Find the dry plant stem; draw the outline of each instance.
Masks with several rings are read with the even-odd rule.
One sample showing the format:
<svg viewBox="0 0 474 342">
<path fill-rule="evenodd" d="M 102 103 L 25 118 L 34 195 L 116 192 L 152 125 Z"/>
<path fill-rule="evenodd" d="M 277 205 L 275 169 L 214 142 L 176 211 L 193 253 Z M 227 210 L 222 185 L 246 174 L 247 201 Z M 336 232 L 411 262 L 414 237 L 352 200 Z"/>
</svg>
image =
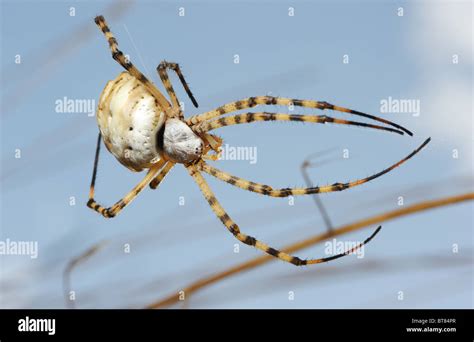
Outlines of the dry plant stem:
<svg viewBox="0 0 474 342">
<path fill-rule="evenodd" d="M 85 251 L 78 256 L 71 259 L 66 266 L 63 273 L 63 289 L 65 302 L 67 307 L 71 309 L 75 308 L 74 301 L 69 300 L 69 294 L 71 290 L 71 274 L 75 267 L 84 262 L 98 252 L 108 241 L 104 240 L 95 244 L 90 247 Z"/>
<path fill-rule="evenodd" d="M 426 201 L 403 208 L 384 213 L 342 226 L 326 233 L 317 235 L 285 247 L 282 250 L 288 253 L 292 253 L 299 250 L 306 248 L 322 241 L 328 238 L 346 234 L 368 226 L 412 214 L 436 208 L 467 201 L 474 200 L 474 192 L 434 200 Z M 182 290 L 188 299 L 190 294 L 207 286 L 238 273 L 252 269 L 275 259 L 269 255 L 264 255 L 210 276 L 197 281 L 191 284 Z M 173 304 L 179 302 L 178 291 L 176 293 L 153 303 L 147 306 L 147 309 L 162 308 Z"/>
</svg>

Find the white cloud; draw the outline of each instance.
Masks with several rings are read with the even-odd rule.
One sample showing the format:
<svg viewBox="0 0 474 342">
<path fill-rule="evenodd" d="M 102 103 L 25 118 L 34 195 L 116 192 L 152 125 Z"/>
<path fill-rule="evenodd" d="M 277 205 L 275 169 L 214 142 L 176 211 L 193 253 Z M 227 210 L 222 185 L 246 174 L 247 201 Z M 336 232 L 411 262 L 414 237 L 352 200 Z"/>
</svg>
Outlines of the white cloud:
<svg viewBox="0 0 474 342">
<path fill-rule="evenodd" d="M 411 55 L 419 62 L 420 81 L 417 85 L 416 91 L 422 99 L 422 114 L 420 124 L 429 126 L 430 134 L 438 136 L 438 140 L 447 141 L 451 144 L 471 148 L 472 144 L 473 125 L 472 78 L 472 4 L 469 0 L 465 2 L 429 2 L 417 5 L 413 9 L 415 14 L 411 17 L 410 26 L 409 47 L 412 51 Z M 459 56 L 459 64 L 453 64 L 452 59 L 455 54 Z"/>
</svg>

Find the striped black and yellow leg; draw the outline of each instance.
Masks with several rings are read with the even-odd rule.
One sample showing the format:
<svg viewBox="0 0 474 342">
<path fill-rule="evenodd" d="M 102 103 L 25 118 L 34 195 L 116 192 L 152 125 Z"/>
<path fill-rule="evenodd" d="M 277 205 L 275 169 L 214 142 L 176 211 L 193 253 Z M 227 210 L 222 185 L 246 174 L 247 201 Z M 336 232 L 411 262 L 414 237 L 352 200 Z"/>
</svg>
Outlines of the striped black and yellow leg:
<svg viewBox="0 0 474 342">
<path fill-rule="evenodd" d="M 256 122 L 269 121 L 294 121 L 303 122 L 324 124 L 328 123 L 355 126 L 388 131 L 400 134 L 404 134 L 402 131 L 388 127 L 353 121 L 334 118 L 324 115 L 317 116 L 315 115 L 308 115 L 288 114 L 263 112 L 253 113 L 252 112 L 223 117 L 203 122 L 193 127 L 193 129 L 196 133 L 201 134 L 219 128 L 227 126 Z"/>
<path fill-rule="evenodd" d="M 380 172 L 365 178 L 350 182 L 344 183 L 335 183 L 331 185 L 310 187 L 306 188 L 291 188 L 275 189 L 270 186 L 253 182 L 237 177 L 211 166 L 203 161 L 196 164 L 198 170 L 202 171 L 230 184 L 245 190 L 273 197 L 283 197 L 331 192 L 340 191 L 344 190 L 366 183 L 379 177 L 389 172 L 402 164 L 411 158 L 429 143 L 430 139 L 429 137 L 417 149 L 401 160 Z"/>
<path fill-rule="evenodd" d="M 275 105 L 288 107 L 292 106 L 326 110 L 326 109 L 343 112 L 371 119 L 391 126 L 411 136 L 412 134 L 410 131 L 399 125 L 385 119 L 364 113 L 346 108 L 333 105 L 324 101 L 303 100 L 286 98 L 269 96 L 259 96 L 255 97 L 251 97 L 238 101 L 232 102 L 217 108 L 217 109 L 190 117 L 186 122 L 192 126 L 219 116 L 236 111 L 245 109 L 252 108 L 258 105 Z"/>
<path fill-rule="evenodd" d="M 110 218 L 114 217 L 129 204 L 132 200 L 136 198 L 141 191 L 151 182 L 160 169 L 161 166 L 155 165 L 151 168 L 150 168 L 147 174 L 128 194 L 118 201 L 112 206 L 107 208 L 99 204 L 95 201 L 93 193 L 93 188 L 91 195 L 87 204 L 87 206 L 94 210 L 106 218 Z"/>
<path fill-rule="evenodd" d="M 220 158 L 222 150 L 221 148 L 223 141 L 221 138 L 215 135 L 207 133 L 205 133 L 201 135 L 201 137 L 207 146 L 208 144 L 209 146 L 208 150 L 205 150 L 202 157 L 204 159 L 216 161 Z M 209 149 L 211 149 L 216 153 L 214 154 L 208 154 Z"/>
<path fill-rule="evenodd" d="M 333 260 L 349 254 L 360 248 L 367 243 L 380 231 L 381 227 L 379 226 L 373 234 L 362 243 L 351 249 L 342 253 L 328 257 L 315 259 L 304 260 L 273 248 L 259 241 L 251 236 L 241 233 L 240 229 L 237 224 L 233 221 L 220 204 L 207 183 L 195 165 L 188 165 L 187 168 L 190 174 L 194 179 L 200 188 L 209 205 L 216 215 L 230 232 L 240 241 L 246 244 L 254 247 L 270 255 L 297 266 L 317 264 Z"/>
<path fill-rule="evenodd" d="M 105 36 L 108 42 L 110 49 L 112 53 L 112 57 L 125 69 L 138 80 L 152 93 L 155 98 L 157 102 L 163 110 L 167 110 L 171 107 L 169 103 L 161 92 L 152 84 L 150 80 L 133 65 L 130 61 L 126 59 L 122 51 L 119 50 L 117 41 L 110 30 L 103 16 L 98 16 L 95 18 L 95 22 L 101 30 Z"/>
<path fill-rule="evenodd" d="M 100 151 L 101 139 L 101 135 L 99 132 L 98 136 L 93 169 L 92 177 L 90 186 L 89 199 L 86 205 L 106 218 L 110 218 L 115 216 L 139 194 L 148 183 L 152 181 L 152 180 L 165 163 L 165 161 L 161 160 L 150 168 L 147 174 L 141 182 L 136 186 L 123 198 L 115 203 L 112 207 L 106 208 L 96 202 L 94 198 L 95 194 L 95 186 L 97 175 L 98 166 Z"/>
<path fill-rule="evenodd" d="M 160 184 L 175 164 L 176 163 L 171 162 L 167 162 L 163 167 L 155 178 L 151 181 L 149 185 L 151 189 L 156 189 Z"/>
<path fill-rule="evenodd" d="M 158 73 L 166 90 L 170 97 L 174 107 L 180 107 L 180 104 L 176 94 L 169 78 L 168 74 L 167 69 L 173 70 L 178 76 L 187 94 L 196 108 L 199 106 L 191 91 L 180 69 L 179 64 L 170 62 L 163 61 L 158 65 L 157 70 Z"/>
</svg>

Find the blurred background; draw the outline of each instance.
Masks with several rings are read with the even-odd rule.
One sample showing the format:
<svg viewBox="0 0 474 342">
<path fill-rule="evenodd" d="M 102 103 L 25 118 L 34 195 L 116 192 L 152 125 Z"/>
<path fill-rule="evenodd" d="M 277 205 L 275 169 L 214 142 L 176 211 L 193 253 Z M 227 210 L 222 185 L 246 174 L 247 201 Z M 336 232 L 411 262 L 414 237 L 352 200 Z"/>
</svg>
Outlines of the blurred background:
<svg viewBox="0 0 474 342">
<path fill-rule="evenodd" d="M 403 158 L 430 136 L 433 141 L 419 154 L 398 169 L 367 184 L 342 192 L 320 196 L 335 226 L 425 200 L 472 191 L 473 154 L 472 53 L 472 1 L 421 1 L 414 3 L 387 1 L 233 1 L 137 1 L 133 2 L 105 1 L 1 1 L 1 212 L 1 240 L 36 242 L 39 255 L 0 255 L 0 308 L 63 308 L 67 306 L 63 293 L 63 273 L 69 262 L 99 242 L 102 248 L 71 270 L 70 283 L 76 308 L 140 308 L 199 279 L 262 254 L 244 244 L 235 252 L 236 241 L 213 214 L 193 180 L 181 166 L 175 167 L 157 191 L 147 189 L 115 219 L 104 219 L 86 207 L 98 128 L 94 114 L 102 88 L 123 69 L 112 59 L 106 41 L 92 19 L 103 13 L 121 48 L 141 71 L 162 88 L 155 68 L 162 59 L 179 63 L 201 108 L 194 109 L 174 74 L 171 78 L 188 117 L 249 96 L 269 95 L 320 100 L 377 115 L 401 124 L 415 133 L 412 137 L 347 126 L 273 122 L 226 127 L 216 132 L 230 148 L 245 147 L 257 152 L 254 159 L 220 160 L 212 165 L 244 178 L 282 188 L 305 185 L 299 166 L 308 155 L 328 150 L 330 161 L 308 171 L 313 184 L 323 185 L 366 177 Z M 365 248 L 364 259 L 351 256 L 325 264 L 301 268 L 276 260 L 262 267 L 225 280 L 192 295 L 186 306 L 192 308 L 473 308 L 473 208 L 470 202 L 386 222 L 378 236 Z M 323 220 L 310 196 L 280 199 L 260 196 L 207 177 L 218 198 L 243 231 L 277 248 L 326 230 Z M 142 178 L 122 166 L 103 148 L 96 190 L 96 200 L 109 206 L 125 194 Z M 383 109 L 382 104 L 390 99 L 419 105 L 419 111 Z M 324 243 L 296 253 L 303 258 L 326 256 Z M 60 110 L 65 100 L 85 100 L 93 109 Z M 371 233 L 370 229 L 338 237 L 338 241 L 361 241 Z M 298 107 L 291 113 L 322 114 Z M 329 116 L 357 119 L 343 114 L 327 112 Z M 278 107 L 279 112 L 288 113 L 290 109 Z"/>
</svg>

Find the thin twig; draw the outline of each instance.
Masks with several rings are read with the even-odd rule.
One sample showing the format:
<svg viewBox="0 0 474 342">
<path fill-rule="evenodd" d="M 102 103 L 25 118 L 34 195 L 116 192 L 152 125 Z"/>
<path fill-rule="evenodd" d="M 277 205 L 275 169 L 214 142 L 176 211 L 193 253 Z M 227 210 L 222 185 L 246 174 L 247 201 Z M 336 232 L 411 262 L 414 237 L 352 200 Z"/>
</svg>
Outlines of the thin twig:
<svg viewBox="0 0 474 342">
<path fill-rule="evenodd" d="M 318 194 L 314 194 L 310 197 L 312 197 L 324 221 L 327 231 L 332 231 L 333 227 L 332 223 L 330 219 L 327 211 L 320 198 Z M 310 188 L 314 186 L 308 174 L 307 170 L 310 165 L 309 161 L 307 159 L 302 163 L 301 167 L 301 171 L 304 179 L 307 186 L 308 187 Z"/>
<path fill-rule="evenodd" d="M 95 244 L 90 247 L 85 251 L 78 256 L 70 260 L 67 264 L 65 269 L 63 273 L 63 289 L 65 301 L 68 308 L 75 308 L 74 301 L 69 298 L 71 290 L 71 274 L 75 267 L 81 263 L 88 259 L 95 254 L 104 246 L 107 241 L 104 240 Z"/>
</svg>

